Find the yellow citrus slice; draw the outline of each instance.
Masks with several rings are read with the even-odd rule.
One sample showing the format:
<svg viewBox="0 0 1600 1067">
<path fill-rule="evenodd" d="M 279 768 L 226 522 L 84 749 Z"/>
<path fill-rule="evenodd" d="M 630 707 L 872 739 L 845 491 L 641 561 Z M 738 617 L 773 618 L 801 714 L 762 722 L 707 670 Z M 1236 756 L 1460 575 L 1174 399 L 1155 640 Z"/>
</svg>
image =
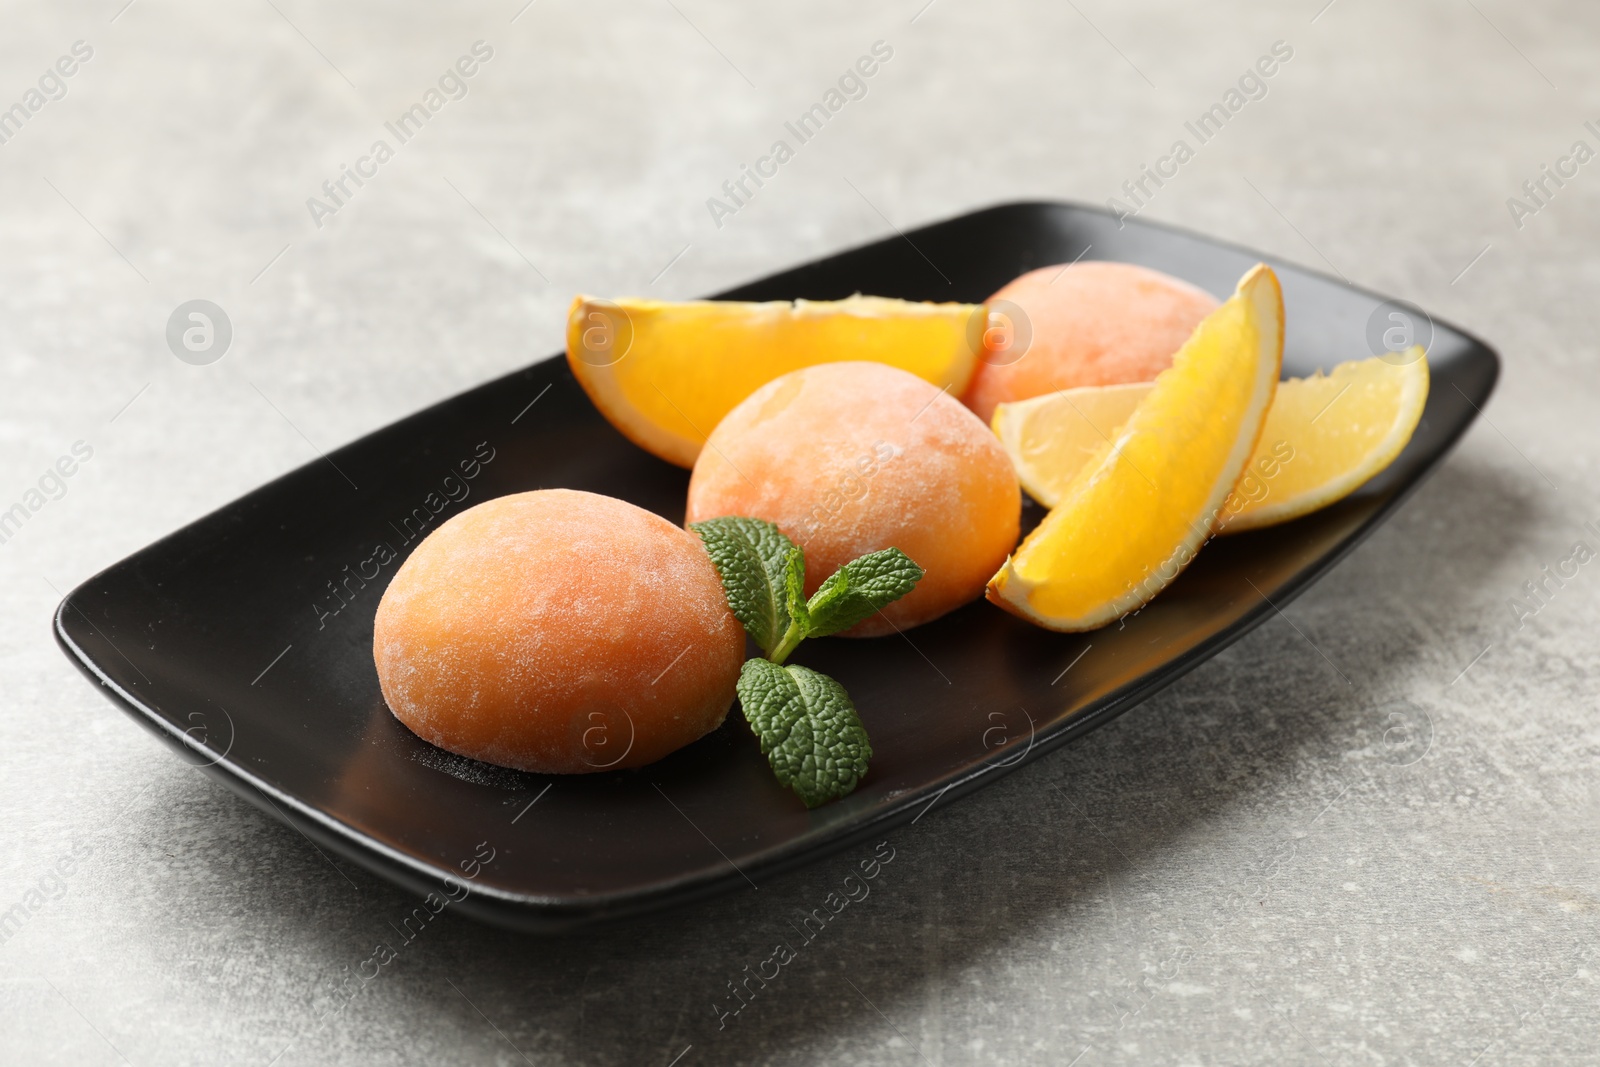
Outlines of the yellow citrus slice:
<svg viewBox="0 0 1600 1067">
<path fill-rule="evenodd" d="M 1060 500 L 988 584 L 987 596 L 1001 607 L 1051 630 L 1091 630 L 1141 606 L 1168 584 L 1191 559 L 1207 537 L 1255 447 L 1274 395 L 1281 367 L 1283 320 L 1281 289 L 1272 269 L 1260 264 L 1243 277 L 1234 295 L 1203 321 L 1115 434 L 1109 436 L 1066 486 Z"/>
<path fill-rule="evenodd" d="M 1256 448 L 1218 521 L 1218 532 L 1237 532 L 1288 521 L 1339 501 L 1388 466 L 1409 441 L 1421 417 L 1429 388 L 1429 369 L 1419 345 L 1405 352 L 1340 364 L 1330 373 L 1280 382 Z M 992 427 L 1011 456 L 1025 490 L 1046 507 L 1057 504 L 1079 470 L 1121 428 L 1153 386 L 1148 382 L 1127 385 L 1076 388 L 1003 405 L 996 408 Z"/>
<path fill-rule="evenodd" d="M 706 438 L 725 414 L 765 383 L 799 368 L 838 361 L 875 361 L 901 368 L 959 396 L 972 376 L 988 325 L 981 305 L 921 303 L 857 295 L 841 301 L 683 302 L 626 299 L 614 302 L 579 295 L 569 309 L 567 357 L 574 374 L 602 414 L 628 438 L 646 450 L 679 466 L 692 467 Z"/>
<path fill-rule="evenodd" d="M 1106 442 L 1112 440 L 1154 386 L 1151 382 L 1139 382 L 1119 385 L 1078 387 L 997 405 L 990 425 L 1013 461 L 1023 488 L 1045 507 L 1055 507 L 1078 472 L 1099 454 Z"/>
<path fill-rule="evenodd" d="M 1233 533 L 1280 523 L 1310 513 L 1344 498 L 1391 464 L 1409 442 L 1421 418 L 1429 390 L 1430 372 L 1422 347 L 1416 346 L 1404 352 L 1339 364 L 1330 373 L 1281 383 L 1249 469 L 1240 481 L 1219 525 L 1219 532 Z"/>
</svg>

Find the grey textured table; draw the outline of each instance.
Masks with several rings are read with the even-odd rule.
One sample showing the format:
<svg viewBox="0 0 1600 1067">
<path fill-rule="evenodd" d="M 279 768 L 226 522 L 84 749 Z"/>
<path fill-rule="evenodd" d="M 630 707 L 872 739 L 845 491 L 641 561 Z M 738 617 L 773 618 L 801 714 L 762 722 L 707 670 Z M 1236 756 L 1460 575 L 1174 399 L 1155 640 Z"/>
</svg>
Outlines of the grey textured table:
<svg viewBox="0 0 1600 1067">
<path fill-rule="evenodd" d="M 1598 564 L 1583 566 L 1534 612 L 1511 604 L 1600 519 L 1588 482 L 1600 457 L 1594 302 L 1600 164 L 1571 156 L 1576 140 L 1598 149 L 1594 5 L 1485 0 L 1022 4 L 952 0 L 721 6 L 698 0 L 315 5 L 301 0 L 8 3 L 0 36 L 0 106 L 23 105 L 0 130 L 0 505 L 41 504 L 0 547 L 0 914 L 21 905 L 0 943 L 0 1060 L 6 1063 L 1081 1064 L 1135 1063 L 1520 1064 L 1600 1061 L 1595 689 Z M 697 295 L 850 244 L 1007 198 L 1118 198 L 1181 137 L 1196 149 L 1140 212 L 1274 252 L 1416 302 L 1485 336 L 1506 358 L 1500 392 L 1456 454 L 1383 530 L 1284 614 L 1147 704 L 1075 745 L 891 835 L 895 858 L 872 888 L 736 1016 L 727 991 L 860 857 L 843 854 L 743 895 L 629 926 L 552 941 L 514 937 L 446 914 L 368 982 L 353 976 L 414 902 L 186 768 L 84 682 L 53 646 L 47 622 L 60 593 L 98 569 L 289 468 L 426 404 L 555 351 L 573 292 Z M 864 89 L 732 212 L 707 206 L 879 40 L 892 50 Z M 221 361 L 189 366 L 169 353 L 164 325 L 178 304 L 200 296 L 225 308 L 234 336 Z M 1280 40 L 1292 53 L 1203 145 L 1185 130 Z M 401 141 L 384 124 L 436 101 L 424 124 Z M 80 441 L 93 455 L 59 481 L 45 474 Z M 471 77 L 439 79 L 483 40 Z"/>
</svg>

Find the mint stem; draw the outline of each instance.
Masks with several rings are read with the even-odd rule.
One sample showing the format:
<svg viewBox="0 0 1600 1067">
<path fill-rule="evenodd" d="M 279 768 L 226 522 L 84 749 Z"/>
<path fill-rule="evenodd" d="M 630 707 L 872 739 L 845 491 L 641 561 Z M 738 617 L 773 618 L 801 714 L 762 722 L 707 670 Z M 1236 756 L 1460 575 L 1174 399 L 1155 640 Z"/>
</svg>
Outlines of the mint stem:
<svg viewBox="0 0 1600 1067">
<path fill-rule="evenodd" d="M 798 620 L 791 619 L 787 629 L 778 644 L 769 654 L 768 659 L 775 664 L 781 665 L 801 642 L 805 636 L 804 628 Z"/>
</svg>

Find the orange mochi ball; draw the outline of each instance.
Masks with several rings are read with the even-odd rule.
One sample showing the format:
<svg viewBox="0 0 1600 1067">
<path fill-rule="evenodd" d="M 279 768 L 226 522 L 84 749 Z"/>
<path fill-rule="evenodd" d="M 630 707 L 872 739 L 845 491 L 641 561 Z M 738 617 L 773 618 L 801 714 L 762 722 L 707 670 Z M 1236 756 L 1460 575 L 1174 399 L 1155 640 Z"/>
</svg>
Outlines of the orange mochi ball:
<svg viewBox="0 0 1600 1067">
<path fill-rule="evenodd" d="M 1089 261 L 1032 270 L 1004 286 L 987 302 L 1008 301 L 1021 311 L 1026 325 L 1017 324 L 1015 336 L 1032 333 L 1027 348 L 1014 356 L 1008 351 L 980 361 L 962 399 L 987 424 L 993 418 L 994 406 L 1068 388 L 1150 381 L 1165 369 L 1199 323 L 1219 305 L 1217 299 L 1192 285 L 1152 269 L 1125 263 Z"/>
<path fill-rule="evenodd" d="M 398 719 L 425 740 L 459 755 L 537 773 L 584 773 L 649 764 L 720 726 L 731 705 L 744 654 L 745 634 L 727 606 L 718 575 L 697 536 L 621 499 L 557 488 L 506 496 L 477 505 L 449 520 L 423 541 L 396 572 L 377 609 L 373 651 L 384 698 Z"/>
<path fill-rule="evenodd" d="M 996 437 L 961 404 L 931 384 L 903 370 L 872 362 L 840 362 L 799 369 L 762 386 L 729 413 L 713 430 L 694 467 L 688 494 L 687 523 L 733 515 L 772 521 L 805 551 L 807 596 L 842 565 L 859 556 L 890 547 L 900 548 L 927 572 L 912 592 L 848 631 L 847 636 L 873 636 L 927 622 L 979 596 L 1017 542 L 1021 491 L 1012 464 Z"/>
</svg>

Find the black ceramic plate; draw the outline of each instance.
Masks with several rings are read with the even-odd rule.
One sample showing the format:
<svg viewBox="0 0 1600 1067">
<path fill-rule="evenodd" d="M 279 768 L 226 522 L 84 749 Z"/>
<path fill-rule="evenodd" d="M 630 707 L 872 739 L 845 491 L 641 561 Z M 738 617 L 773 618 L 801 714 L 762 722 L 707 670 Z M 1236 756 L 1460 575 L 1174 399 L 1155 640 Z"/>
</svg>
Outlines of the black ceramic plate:
<svg viewBox="0 0 1600 1067">
<path fill-rule="evenodd" d="M 1468 427 L 1497 380 L 1498 358 L 1484 343 L 1441 323 L 1432 326 L 1432 386 L 1421 426 L 1398 461 L 1351 499 L 1295 523 L 1213 542 L 1175 584 L 1125 625 L 1078 636 L 1038 630 L 981 601 L 899 638 L 808 643 L 806 663 L 841 680 L 858 704 L 876 750 L 870 773 L 851 796 L 810 812 L 776 783 L 740 714 L 711 735 L 645 770 L 547 779 L 445 755 L 410 734 L 383 706 L 370 653 L 374 610 L 395 566 L 378 545 L 405 556 L 423 519 L 428 530 L 465 507 L 498 495 L 558 485 L 615 495 L 681 522 L 688 474 L 637 450 L 599 416 L 558 356 L 443 402 L 296 470 L 124 560 L 76 588 L 56 611 L 56 634 L 67 653 L 129 713 L 250 801 L 286 817 L 318 843 L 400 884 L 426 892 L 450 874 L 471 886 L 459 909 L 507 926 L 551 931 L 731 892 L 912 819 L 1111 719 L 1244 634 L 1327 571 L 1401 502 Z M 1287 308 L 1286 376 L 1368 355 L 1369 322 L 1390 323 L 1381 298 L 1274 259 L 1178 231 L 1061 203 L 996 206 L 837 255 L 721 294 L 734 299 L 841 298 L 853 293 L 977 303 L 1022 271 L 1084 257 L 1145 263 L 1225 296 L 1248 266 L 1264 257 L 1281 275 Z"/>
</svg>

